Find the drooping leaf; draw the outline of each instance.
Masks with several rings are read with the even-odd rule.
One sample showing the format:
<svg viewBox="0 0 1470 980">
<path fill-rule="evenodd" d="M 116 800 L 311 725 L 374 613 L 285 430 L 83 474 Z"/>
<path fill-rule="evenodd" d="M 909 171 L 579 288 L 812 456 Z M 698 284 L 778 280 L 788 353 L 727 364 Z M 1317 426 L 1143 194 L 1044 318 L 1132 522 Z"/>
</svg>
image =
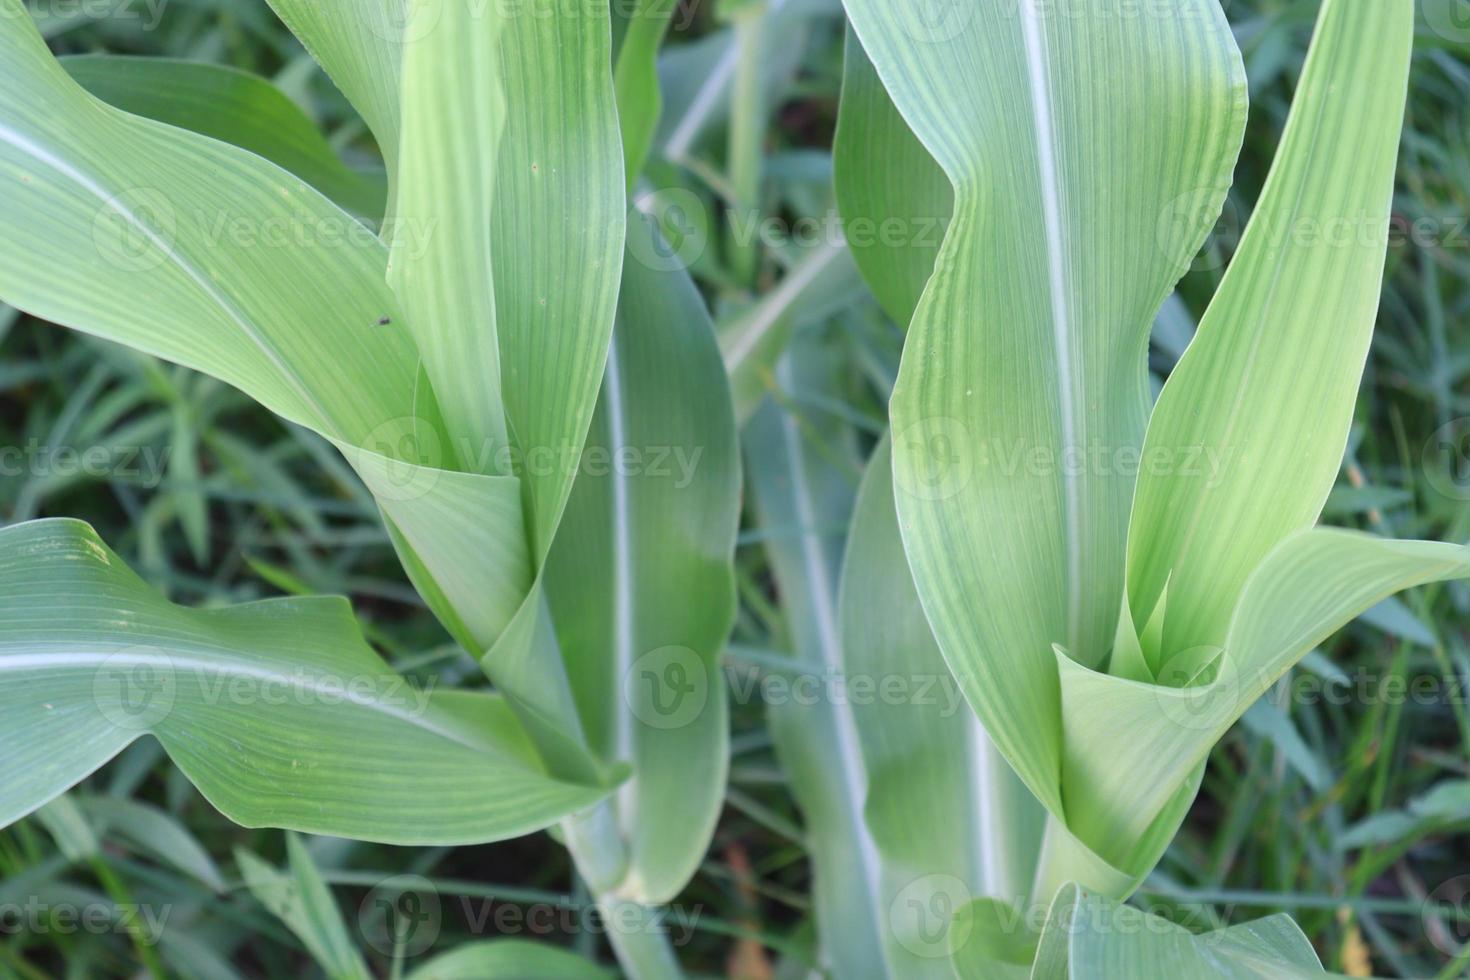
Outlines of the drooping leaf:
<svg viewBox="0 0 1470 980">
<path fill-rule="evenodd" d="M 375 434 L 387 443 L 414 435 L 404 423 L 417 413 L 433 420 L 432 395 L 415 405 L 417 350 L 401 324 L 398 306 L 383 279 L 388 253 L 367 229 L 294 176 L 248 151 L 112 108 L 86 93 L 57 64 L 15 0 L 5 0 L 0 37 L 0 171 L 7 189 L 0 201 L 0 296 L 30 313 L 210 373 L 247 392 L 279 415 L 358 446 Z"/>
<path fill-rule="evenodd" d="M 183 772 L 226 817 L 248 826 L 273 826 L 396 843 L 447 843 L 500 839 L 531 832 L 598 800 L 606 791 L 552 780 L 542 771 L 524 735 L 501 699 L 481 694 L 415 689 L 367 648 L 344 600 L 327 598 L 279 599 L 222 609 L 194 610 L 171 605 L 146 586 L 83 523 L 46 519 L 0 530 L 0 702 L 0 723 L 12 751 L 0 797 L 0 824 L 8 824 L 65 791 L 145 733 L 156 737 Z"/>
</svg>

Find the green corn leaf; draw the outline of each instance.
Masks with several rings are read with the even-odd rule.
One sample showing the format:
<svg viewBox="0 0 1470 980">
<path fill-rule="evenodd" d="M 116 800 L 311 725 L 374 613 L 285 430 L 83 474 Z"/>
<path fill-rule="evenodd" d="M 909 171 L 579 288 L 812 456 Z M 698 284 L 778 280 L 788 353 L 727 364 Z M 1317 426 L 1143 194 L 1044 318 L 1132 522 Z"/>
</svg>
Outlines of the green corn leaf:
<svg viewBox="0 0 1470 980">
<path fill-rule="evenodd" d="M 1168 582 L 1163 642 L 1152 668 L 1178 650 L 1220 643 L 1243 585 L 1264 557 L 1288 535 L 1316 523 L 1341 464 L 1378 305 L 1412 40 L 1412 2 L 1397 0 L 1364 4 L 1330 0 L 1324 5 L 1288 124 L 1264 191 L 1223 281 L 1200 324 L 1196 337 L 1167 381 L 1150 422 L 1143 458 L 1196 455 L 1203 467 L 1141 467 L 1129 538 L 1128 599 L 1136 618 L 1154 607 Z"/>
<path fill-rule="evenodd" d="M 703 858 L 723 803 L 728 755 L 728 703 L 719 656 L 736 612 L 732 558 L 739 513 L 739 457 L 729 389 L 704 303 L 685 272 L 650 269 L 630 251 L 624 266 L 617 324 L 584 460 L 548 562 L 547 588 L 563 654 L 590 745 L 605 762 L 631 761 L 633 776 L 615 797 L 623 834 L 630 843 L 630 868 L 619 894 L 650 903 L 669 902 L 686 885 Z M 629 234 L 657 234 L 639 222 Z"/>
<path fill-rule="evenodd" d="M 486 650 L 522 606 L 533 578 L 522 512 L 523 488 L 517 477 L 452 472 L 454 448 L 396 298 L 385 281 L 389 252 L 368 230 L 298 179 L 248 151 L 116 110 L 87 94 L 61 70 L 23 15 L 0 24 L 4 80 L 15 97 L 0 107 L 0 166 L 18 188 L 0 201 L 1 296 L 34 314 L 215 375 L 240 388 L 275 412 L 331 438 L 372 490 L 399 542 L 418 586 L 468 650 Z M 429 228 L 400 228 L 396 241 L 402 243 Z"/>
<path fill-rule="evenodd" d="M 1061 727 L 1036 723 L 1057 716 L 1057 669 L 1047 650 L 1057 641 L 1086 663 L 1099 663 L 1110 647 L 1122 585 L 1124 536 L 1133 480 L 1119 469 L 1077 465 L 1091 446 L 1113 452 L 1142 444 L 1149 394 L 1145 357 L 1150 324 L 1222 204 L 1244 125 L 1245 85 L 1239 56 L 1216 0 L 1186 0 L 1145 17 L 1059 16 L 1042 3 L 957 5 L 938 23 L 920 10 L 867 0 L 847 0 L 848 15 L 894 104 L 956 190 L 952 222 L 912 321 L 891 409 L 898 514 L 920 596 L 942 650 L 993 739 L 1047 808 L 1060 814 Z"/>
<path fill-rule="evenodd" d="M 955 684 L 922 613 L 903 552 L 895 510 L 889 447 L 886 438 L 875 450 L 859 493 L 842 573 L 839 611 L 845 674 L 868 780 L 865 817 L 883 861 L 883 895 L 891 910 L 884 938 L 891 977 L 950 976 L 949 952 L 954 945 L 963 949 L 971 937 L 955 935 L 950 916 L 977 896 L 992 896 L 1019 907 L 1026 900 L 1040 846 L 1045 812 L 994 747 Z M 859 699 L 857 685 L 866 685 L 867 696 Z"/>
<path fill-rule="evenodd" d="M 659 50 L 678 4 L 676 0 L 638 0 L 630 13 L 617 50 L 614 79 L 628 190 L 633 188 L 648 156 L 658 124 L 662 106 L 657 67 Z"/>
<path fill-rule="evenodd" d="M 1033 980 L 1110 980 L 1119 976 L 1135 980 L 1178 980 L 1185 977 L 1212 977 L 1224 980 L 1288 980 L 1327 976 L 1308 939 L 1286 914 L 1277 915 L 1197 936 L 1180 925 L 1071 886 L 1059 893 L 1051 909 L 1031 976 Z"/>
<path fill-rule="evenodd" d="M 491 448 L 445 428 L 409 324 L 386 281 L 389 252 L 373 235 L 302 182 L 251 153 L 112 109 L 90 97 L 60 70 L 25 17 L 16 16 L 0 30 L 6 80 L 17 97 L 0 109 L 0 164 L 24 189 L 3 201 L 0 294 L 32 312 L 216 375 L 256 397 L 274 411 L 330 437 L 374 493 L 413 582 L 467 650 L 487 651 L 486 666 L 563 772 L 593 779 L 545 612 L 536 574 L 565 502 L 596 395 L 616 294 L 624 218 L 605 24 L 594 18 L 518 18 L 502 32 L 501 61 L 520 70 L 505 84 L 538 94 L 510 111 L 501 139 L 496 194 L 493 235 L 512 246 L 496 250 L 495 303 L 504 376 L 505 415 L 524 465 L 511 464 L 522 476 L 458 470 L 461 458 L 482 459 Z M 393 237 L 395 255 L 434 236 L 433 229 L 400 222 Z M 446 326 L 467 332 L 484 326 L 455 321 Z"/>
<path fill-rule="evenodd" d="M 15 746 L 0 793 L 0 824 L 8 824 L 58 795 L 147 733 L 157 738 L 181 770 L 223 814 L 245 826 L 275 826 L 392 843 L 445 843 L 503 839 L 536 830 L 600 799 L 603 789 L 558 782 L 546 776 L 509 709 L 496 697 L 463 692 L 415 690 L 367 648 L 344 600 L 323 598 L 280 599 L 223 609 L 193 610 L 172 605 L 150 590 L 81 522 L 46 519 L 0 530 L 0 669 L 8 679 L 0 688 L 0 722 L 6 743 Z"/>
<path fill-rule="evenodd" d="M 465 944 L 431 959 L 408 974 L 406 980 L 611 980 L 612 974 L 573 952 L 543 943 L 517 939 L 500 939 Z"/>
<path fill-rule="evenodd" d="M 236 859 L 247 886 L 253 895 L 297 936 L 331 980 L 370 980 L 372 975 L 353 942 L 336 902 L 305 846 L 295 834 L 287 834 L 289 873 L 283 873 L 249 851 L 237 848 Z"/>
<path fill-rule="evenodd" d="M 450 452 L 462 470 L 509 475 L 496 304 L 496 252 L 492 232 L 496 184 L 501 168 L 517 158 L 500 152 L 508 111 L 497 55 L 505 25 L 497 7 L 449 0 L 436 6 L 439 19 L 432 31 L 404 45 L 401 91 L 403 142 L 397 177 L 396 219 L 400 226 L 424 228 L 427 236 L 393 233 L 389 281 L 402 303 L 448 427 L 457 439 Z"/>
<path fill-rule="evenodd" d="M 433 33 L 445 5 L 454 0 L 269 0 L 272 8 L 363 117 L 380 145 L 390 178 L 395 176 L 400 139 L 400 75 L 404 45 Z"/>
<path fill-rule="evenodd" d="M 391 444 L 414 415 L 418 355 L 384 279 L 388 253 L 369 231 L 302 181 L 250 152 L 111 108 L 83 91 L 57 64 L 15 0 L 5 0 L 0 31 L 0 82 L 8 96 L 0 106 L 0 172 L 9 188 L 0 203 L 0 296 L 30 313 L 211 373 L 250 394 L 281 416 L 359 446 L 376 434 Z M 417 411 L 433 416 L 431 396 Z"/>
<path fill-rule="evenodd" d="M 948 178 L 903 120 L 850 26 L 846 38 L 841 96 L 833 153 L 834 185 L 849 247 L 871 291 L 891 318 L 902 327 L 908 325 L 931 273 L 952 213 L 954 192 Z"/>
<path fill-rule="evenodd" d="M 310 118 L 268 79 L 226 66 L 162 58 L 148 58 L 108 55 L 89 55 L 61 58 L 62 67 L 87 91 L 116 108 L 218 139 L 250 151 L 288 170 L 358 217 L 376 223 L 384 216 L 386 187 L 382 179 L 353 171 L 342 163 Z"/>
<path fill-rule="evenodd" d="M 851 513 L 858 463 L 850 427 L 828 416 L 792 417 L 768 399 L 744 428 L 746 467 L 754 493 L 760 525 L 767 532 L 766 549 L 787 619 L 797 679 L 816 688 L 817 697 L 782 697 L 767 705 L 771 735 L 807 829 L 805 842 L 813 868 L 813 903 L 824 963 L 835 976 L 870 976 L 885 959 L 883 935 L 888 931 L 889 908 L 883 900 L 883 862 L 862 815 L 869 785 L 853 716 L 847 705 L 823 694 L 825 680 L 841 671 L 842 657 L 837 604 L 841 533 Z M 777 380 L 784 392 L 815 396 L 834 393 L 834 354 L 806 335 L 796 338 L 778 367 Z"/>
<path fill-rule="evenodd" d="M 1221 647 L 1210 648 L 1209 671 L 1187 687 L 1141 683 L 1090 670 L 1058 653 L 1066 743 L 1063 779 L 1068 791 L 1068 823 L 1072 831 L 1114 866 L 1140 876 L 1150 862 L 1131 853 L 1135 844 L 1205 760 L 1210 749 L 1240 715 L 1301 657 L 1357 615 L 1396 592 L 1422 584 L 1470 577 L 1470 548 L 1433 542 L 1395 541 L 1337 529 L 1317 528 L 1299 532 L 1278 546 L 1248 579 Z M 1128 718 L 1126 737 L 1118 737 L 1119 718 Z"/>
</svg>

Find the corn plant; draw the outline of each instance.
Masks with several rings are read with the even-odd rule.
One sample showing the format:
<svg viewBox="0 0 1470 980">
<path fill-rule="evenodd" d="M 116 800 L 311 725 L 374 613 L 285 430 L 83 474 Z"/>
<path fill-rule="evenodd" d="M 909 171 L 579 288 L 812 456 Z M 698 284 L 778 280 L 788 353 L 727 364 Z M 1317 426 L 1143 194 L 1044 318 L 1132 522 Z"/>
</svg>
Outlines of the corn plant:
<svg viewBox="0 0 1470 980">
<path fill-rule="evenodd" d="M 236 823 L 404 845 L 482 843 L 553 828 L 604 912 L 623 972 L 638 978 L 680 975 L 653 919 L 700 868 L 724 799 L 730 740 L 722 650 L 734 619 L 734 550 L 743 449 L 755 526 L 778 602 L 769 605 L 789 654 L 760 664 L 798 677 L 903 678 L 928 685 L 908 702 L 770 704 L 766 724 L 804 827 L 780 827 L 810 858 L 818 969 L 835 978 L 1325 976 L 1311 943 L 1286 915 L 1198 934 L 1125 904 L 1168 847 L 1200 787 L 1211 746 L 1299 658 L 1361 611 L 1400 589 L 1470 575 L 1470 550 L 1316 527 L 1339 467 L 1377 308 L 1412 33 L 1412 0 L 1325 0 L 1291 115 L 1251 224 L 1195 335 L 1157 397 L 1146 367 L 1150 329 L 1223 206 L 1248 107 L 1244 66 L 1218 0 L 920 3 L 850 0 L 833 173 L 837 203 L 853 239 L 802 252 L 762 298 L 759 251 L 728 227 L 723 298 L 738 297 L 717 335 L 682 260 L 665 262 L 656 180 L 662 42 L 677 4 L 647 0 L 616 10 L 444 0 L 272 0 L 272 6 L 363 118 L 382 154 L 382 173 L 351 170 L 285 95 L 264 79 L 206 64 L 100 55 L 55 60 L 17 0 L 0 0 L 0 299 L 37 316 L 217 378 L 336 448 L 372 499 L 409 580 L 454 641 L 478 661 L 492 688 L 420 690 L 377 654 L 345 600 L 298 596 L 217 609 L 168 602 L 79 520 L 26 521 L 0 530 L 0 731 L 9 750 L 0 827 L 33 812 L 66 852 L 90 855 L 89 816 L 176 839 L 154 810 L 65 792 L 147 734 L 213 805 Z M 724 3 L 730 45 L 701 86 L 728 70 L 728 177 L 707 182 L 740 215 L 761 201 L 762 51 L 801 46 L 791 7 Z M 329 977 L 372 976 L 306 846 L 292 832 L 284 870 L 243 849 L 235 854 L 245 885 Z M 892 424 L 873 444 L 851 423 L 842 344 L 799 326 L 860 280 L 906 337 L 900 365 L 864 365 Z M 499 940 L 462 946 L 412 968 L 413 977 L 605 977 L 572 952 Z M 202 497 L 177 491 L 177 522 L 198 562 L 210 560 Z M 212 889 L 221 874 L 186 836 L 173 860 Z M 695 127 L 678 122 L 660 151 L 683 163 Z M 908 230 L 897 242 L 870 232 L 896 220 Z"/>
<path fill-rule="evenodd" d="M 1151 408 L 1145 357 L 1150 323 L 1219 212 L 1242 136 L 1247 102 L 1243 67 L 1218 3 L 1183 0 L 1144 12 L 1106 4 L 1063 14 L 1042 3 L 978 4 L 939 24 L 888 4 L 846 0 L 860 46 L 850 42 L 836 162 L 845 218 L 940 215 L 949 226 L 939 251 L 873 248 L 856 256 L 877 298 L 909 331 L 892 400 L 892 472 L 881 447 L 849 543 L 854 639 L 886 620 L 877 597 L 910 587 L 892 560 L 878 586 L 867 553 L 905 554 L 931 632 L 886 610 L 894 645 L 918 657 L 941 652 L 991 739 L 1047 816 L 1039 850 L 1023 807 L 991 807 L 1010 829 L 970 825 L 983 845 L 999 834 L 1011 868 L 1035 867 L 1025 882 L 926 849 L 947 822 L 898 820 L 870 797 L 867 820 L 883 855 L 921 883 L 943 871 L 983 896 L 956 909 L 948 933 L 960 975 L 1104 976 L 1243 975 L 1321 973 L 1301 933 L 1275 919 L 1210 938 L 1222 956 L 1207 958 L 1184 931 L 1156 943 L 1101 939 L 1098 918 L 1130 894 L 1155 865 L 1197 793 L 1209 749 L 1261 694 L 1311 648 L 1367 607 L 1406 587 L 1470 575 L 1470 550 L 1314 527 L 1339 467 L 1376 313 L 1412 34 L 1413 4 L 1326 1 L 1273 169 L 1244 238 L 1196 336 Z M 977 777 L 960 763 L 902 772 L 944 820 L 959 819 Z M 1045 931 L 1025 927 L 1015 910 L 1056 900 Z M 873 737 L 881 752 L 896 736 L 888 725 Z"/>
<path fill-rule="evenodd" d="M 644 221 L 628 222 L 607 16 L 517 16 L 490 5 L 428 2 L 363 8 L 284 2 L 277 9 L 365 118 L 383 151 L 387 187 L 343 170 L 265 83 L 201 65 L 91 58 L 62 69 L 16 0 L 0 8 L 2 297 L 27 312 L 214 375 L 336 446 L 374 496 L 408 576 L 452 636 L 481 662 L 496 691 L 414 691 L 369 648 L 342 600 L 289 598 L 226 609 L 182 609 L 161 599 L 80 522 L 48 519 L 0 531 L 4 741 L 17 746 L 0 793 L 0 822 L 11 822 L 56 797 L 143 734 L 151 734 L 218 809 L 234 821 L 401 844 L 491 841 L 556 825 L 601 904 L 632 911 L 673 898 L 706 849 L 723 793 L 727 739 L 722 676 L 711 668 L 733 615 L 732 551 L 739 485 L 730 397 L 706 312 L 686 275 L 623 262 L 624 236 L 654 233 Z M 652 976 L 674 970 L 669 952 L 652 929 L 627 928 L 612 937 L 630 972 Z M 658 716 L 670 665 L 700 685 L 693 713 L 675 732 Z M 684 468 L 629 469 L 628 449 L 676 455 Z M 199 86 L 215 93 L 214 112 L 187 111 Z M 289 697 L 221 696 L 241 684 Z"/>
</svg>

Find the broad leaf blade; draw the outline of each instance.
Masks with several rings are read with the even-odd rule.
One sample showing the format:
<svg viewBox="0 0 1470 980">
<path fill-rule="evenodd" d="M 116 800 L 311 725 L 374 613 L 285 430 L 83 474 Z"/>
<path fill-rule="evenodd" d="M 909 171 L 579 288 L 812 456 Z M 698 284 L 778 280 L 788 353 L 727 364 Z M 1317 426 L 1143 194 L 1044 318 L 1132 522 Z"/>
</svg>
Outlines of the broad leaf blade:
<svg viewBox="0 0 1470 980">
<path fill-rule="evenodd" d="M 495 186 L 500 168 L 515 157 L 499 157 L 508 109 L 498 50 L 506 27 L 497 5 L 476 6 L 462 0 L 448 0 L 438 6 L 439 21 L 433 31 L 405 46 L 401 95 L 404 139 L 397 179 L 396 220 L 388 279 L 404 308 L 453 439 L 452 456 L 469 472 L 510 474 L 496 310 L 496 250 L 492 244 Z"/>
<path fill-rule="evenodd" d="M 416 412 L 433 417 L 432 401 L 415 406 L 417 352 L 383 278 L 388 253 L 365 228 L 296 177 L 247 151 L 114 109 L 86 94 L 58 65 L 14 0 L 6 0 L 0 39 L 0 168 L 7 188 L 0 205 L 0 296 L 33 314 L 215 375 L 247 392 L 277 413 L 328 435 L 359 444 L 376 434 L 392 443 Z"/>
<path fill-rule="evenodd" d="M 478 694 L 417 690 L 379 660 L 363 641 L 346 603 L 339 599 L 281 599 L 222 609 L 194 610 L 173 606 L 154 593 L 80 522 L 49 519 L 0 530 L 0 671 L 8 679 L 0 687 L 7 744 L 24 747 L 12 754 L 0 798 L 0 823 L 10 823 L 70 787 L 145 733 L 154 735 L 205 796 L 229 818 L 246 826 L 275 826 L 392 843 L 449 843 L 503 839 L 544 827 L 602 797 L 602 789 L 553 781 L 541 771 L 521 730 L 500 699 Z"/>
<path fill-rule="evenodd" d="M 492 236 L 497 321 L 507 422 L 511 441 L 519 454 L 532 556 L 538 569 L 549 549 L 576 472 L 576 464 L 596 403 L 614 321 L 627 222 L 622 159 L 610 68 L 609 29 L 605 7 L 589 16 L 511 16 L 502 33 L 499 56 L 506 92 L 513 92 L 497 162 Z"/>
</svg>

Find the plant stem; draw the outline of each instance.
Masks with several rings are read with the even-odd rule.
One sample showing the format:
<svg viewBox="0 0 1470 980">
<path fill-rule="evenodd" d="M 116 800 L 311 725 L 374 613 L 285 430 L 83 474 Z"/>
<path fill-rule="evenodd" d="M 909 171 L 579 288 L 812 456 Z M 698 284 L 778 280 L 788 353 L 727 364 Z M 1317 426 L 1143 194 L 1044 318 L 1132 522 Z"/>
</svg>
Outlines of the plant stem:
<svg viewBox="0 0 1470 980">
<path fill-rule="evenodd" d="M 627 865 L 626 845 L 618 831 L 612 803 L 605 801 L 590 810 L 564 821 L 562 827 L 566 844 L 580 873 L 592 892 L 603 917 L 609 938 L 617 958 L 629 980 L 682 980 L 683 974 L 673 953 L 660 920 L 656 919 L 653 908 L 619 895 L 617 890 L 623 879 Z"/>
<path fill-rule="evenodd" d="M 762 152 L 765 124 L 760 77 L 764 3 L 750 3 L 733 14 L 733 21 L 738 60 L 732 86 L 729 128 L 729 164 L 730 180 L 735 196 L 728 238 L 730 266 L 735 277 L 746 287 L 754 286 L 758 262 L 758 245 L 754 232 L 758 214 Z"/>
</svg>

